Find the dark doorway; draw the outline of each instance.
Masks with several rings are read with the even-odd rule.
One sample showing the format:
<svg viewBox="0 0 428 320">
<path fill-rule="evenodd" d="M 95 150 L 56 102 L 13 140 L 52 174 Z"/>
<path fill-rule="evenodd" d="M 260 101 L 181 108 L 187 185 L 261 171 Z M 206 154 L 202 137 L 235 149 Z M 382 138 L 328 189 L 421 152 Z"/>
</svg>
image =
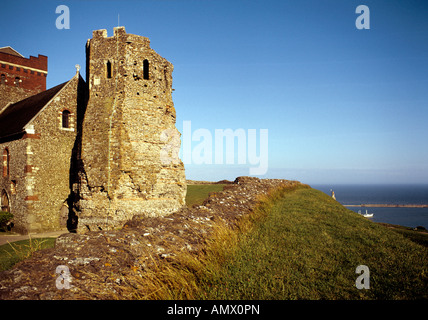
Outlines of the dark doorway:
<svg viewBox="0 0 428 320">
<path fill-rule="evenodd" d="M 9 198 L 6 191 L 4 190 L 2 190 L 1 197 L 1 211 L 3 211 L 10 212 L 9 202 Z"/>
</svg>

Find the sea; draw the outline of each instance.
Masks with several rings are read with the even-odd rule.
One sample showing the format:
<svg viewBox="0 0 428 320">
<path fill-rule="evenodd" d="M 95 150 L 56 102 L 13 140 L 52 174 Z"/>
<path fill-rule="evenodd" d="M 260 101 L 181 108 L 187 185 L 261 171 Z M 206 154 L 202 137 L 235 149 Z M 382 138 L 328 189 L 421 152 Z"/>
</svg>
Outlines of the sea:
<svg viewBox="0 0 428 320">
<path fill-rule="evenodd" d="M 378 204 L 391 204 L 410 205 L 414 204 L 423 205 L 428 205 L 428 184 L 400 185 L 356 185 L 335 184 L 331 185 L 311 185 L 312 188 L 319 190 L 331 196 L 331 190 L 335 191 L 336 200 L 343 205 Z M 428 208 L 365 207 L 347 207 L 357 213 L 360 209 L 363 214 L 364 212 L 373 213 L 372 221 L 400 225 L 414 228 L 418 226 L 424 227 L 428 230 Z"/>
</svg>

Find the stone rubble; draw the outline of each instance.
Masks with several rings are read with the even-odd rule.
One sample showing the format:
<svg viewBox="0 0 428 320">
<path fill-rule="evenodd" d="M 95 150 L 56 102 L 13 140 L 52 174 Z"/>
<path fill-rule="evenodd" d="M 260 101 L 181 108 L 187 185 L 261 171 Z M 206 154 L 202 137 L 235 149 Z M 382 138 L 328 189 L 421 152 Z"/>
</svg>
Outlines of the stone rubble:
<svg viewBox="0 0 428 320">
<path fill-rule="evenodd" d="M 58 237 L 54 248 L 35 252 L 32 257 L 19 263 L 11 269 L 0 273 L 0 299 L 118 299 L 118 293 L 115 288 L 131 273 L 145 272 L 154 261 L 161 262 L 165 259 L 172 260 L 178 252 L 191 252 L 195 254 L 201 250 L 212 231 L 215 224 L 222 221 L 232 227 L 241 216 L 251 213 L 258 200 L 260 195 L 266 195 L 271 190 L 285 185 L 290 187 L 301 182 L 276 179 L 262 179 L 250 177 L 238 177 L 233 184 L 225 186 L 223 191 L 211 193 L 202 205 L 195 205 L 191 208 L 185 207 L 178 211 L 166 216 L 152 217 L 136 215 L 119 230 L 92 231 L 84 234 L 68 233 Z M 60 265 L 65 265 L 71 273 L 71 289 L 57 289 L 56 282 L 58 276 L 55 269 Z"/>
</svg>

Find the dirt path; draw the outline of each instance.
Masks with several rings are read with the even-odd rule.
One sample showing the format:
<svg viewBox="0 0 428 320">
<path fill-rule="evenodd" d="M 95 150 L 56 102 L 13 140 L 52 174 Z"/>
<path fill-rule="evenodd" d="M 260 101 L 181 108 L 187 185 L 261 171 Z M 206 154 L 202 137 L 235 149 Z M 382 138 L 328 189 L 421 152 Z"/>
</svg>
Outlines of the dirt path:
<svg viewBox="0 0 428 320">
<path fill-rule="evenodd" d="M 69 232 L 66 230 L 62 230 L 60 231 L 56 231 L 41 233 L 34 233 L 26 235 L 12 234 L 0 234 L 0 245 L 5 245 L 3 244 L 11 243 L 17 241 L 29 239 L 30 237 L 34 239 L 35 238 L 40 238 L 53 237 L 55 238 L 63 234 Z"/>
</svg>

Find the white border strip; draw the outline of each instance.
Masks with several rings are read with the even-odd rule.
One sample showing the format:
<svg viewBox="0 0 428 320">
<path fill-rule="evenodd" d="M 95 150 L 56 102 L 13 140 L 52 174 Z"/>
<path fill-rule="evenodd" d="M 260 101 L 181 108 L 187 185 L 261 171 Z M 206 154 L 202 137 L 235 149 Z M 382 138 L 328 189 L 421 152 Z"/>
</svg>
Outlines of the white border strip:
<svg viewBox="0 0 428 320">
<path fill-rule="evenodd" d="M 11 65 L 17 67 L 24 68 L 22 69 L 27 69 L 38 72 L 46 74 L 49 72 L 42 70 L 38 69 L 25 66 L 21 65 L 14 64 L 9 62 L 3 61 L 0 60 L 0 63 L 5 64 Z"/>
</svg>

